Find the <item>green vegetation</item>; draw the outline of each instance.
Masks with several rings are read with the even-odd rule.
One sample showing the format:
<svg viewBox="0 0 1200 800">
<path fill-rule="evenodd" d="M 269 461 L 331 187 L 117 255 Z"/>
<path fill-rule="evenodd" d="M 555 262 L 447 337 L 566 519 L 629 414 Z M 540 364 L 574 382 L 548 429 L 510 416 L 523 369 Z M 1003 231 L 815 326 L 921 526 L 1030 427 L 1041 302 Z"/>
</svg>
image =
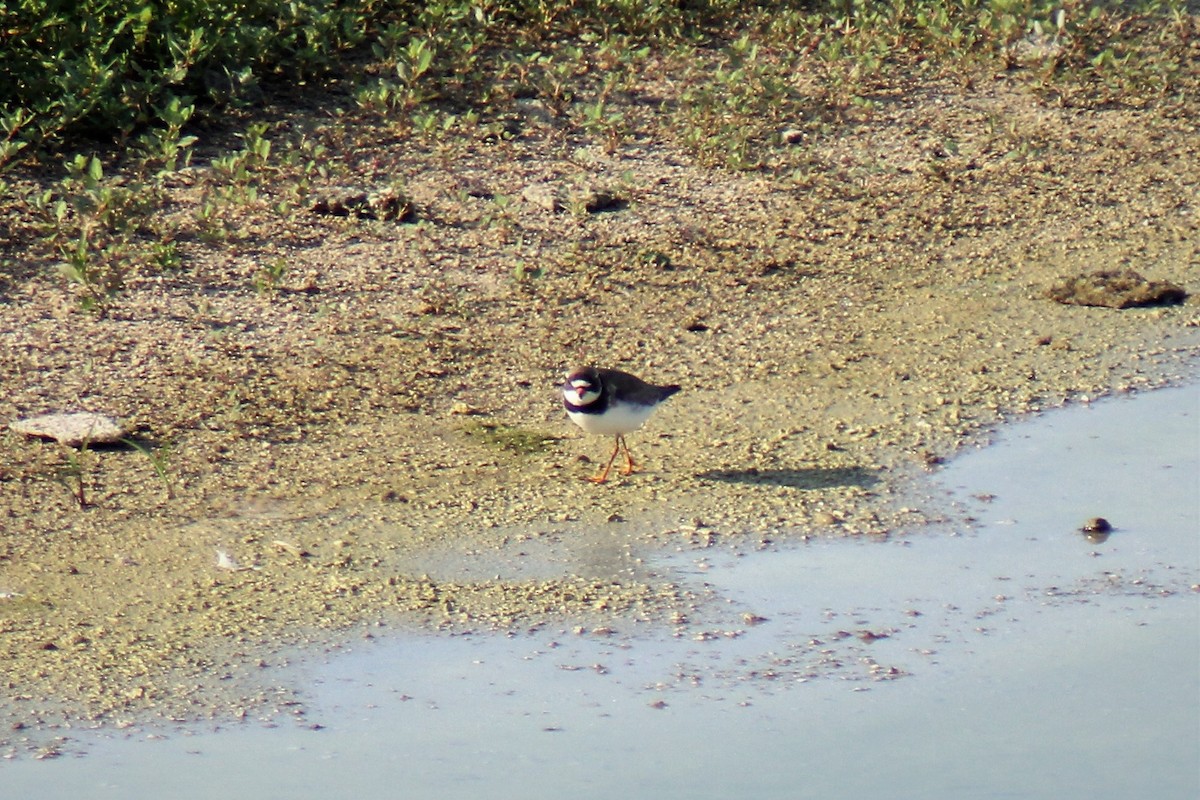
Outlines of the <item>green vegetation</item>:
<svg viewBox="0 0 1200 800">
<path fill-rule="evenodd" d="M 302 205 L 312 180 L 338 168 L 310 129 L 279 123 L 302 97 L 324 104 L 335 117 L 424 143 L 450 159 L 459 140 L 503 141 L 517 103 L 533 101 L 573 137 L 612 153 L 633 138 L 679 144 L 709 165 L 741 170 L 789 170 L 803 164 L 803 148 L 780 147 L 783 130 L 799 141 L 826 135 L 928 77 L 1006 74 L 1042 93 L 1049 103 L 1096 107 L 1170 102 L 1197 89 L 1197 14 L 1182 0 L 1102 2 L 1027 0 L 777 0 L 773 2 L 635 0 L 359 0 L 346 3 L 188 0 L 167 4 L 139 0 L 19 1 L 0 6 L 0 277 L 8 273 L 9 253 L 57 264 L 84 309 L 103 314 L 131 279 L 189 266 L 177 243 L 183 236 L 218 242 L 241 235 L 232 217 L 247 206 L 286 216 Z M 158 212 L 179 172 L 192 165 L 202 195 L 193 213 L 166 219 Z M 482 225 L 505 225 L 507 200 L 498 197 Z M 279 284 L 269 270 L 250 281 L 260 293 Z"/>
<path fill-rule="evenodd" d="M 170 463 L 173 448 L 168 444 L 157 444 L 143 440 L 124 438 L 122 442 L 143 455 L 148 459 L 156 475 L 164 488 L 166 499 L 171 500 L 175 498 L 174 484 L 171 478 Z"/>
<path fill-rule="evenodd" d="M 56 478 L 70 493 L 80 509 L 87 509 L 91 504 L 88 498 L 88 489 L 89 471 L 85 461 L 89 459 L 89 452 L 86 444 L 80 448 L 78 455 L 70 448 L 64 448 L 65 463 L 55 473 Z"/>
<path fill-rule="evenodd" d="M 560 437 L 545 432 L 489 421 L 472 421 L 462 428 L 468 436 L 487 447 L 496 448 L 521 456 L 536 455 L 548 451 Z"/>
<path fill-rule="evenodd" d="M 257 82 L 285 68 L 302 78 L 327 69 L 338 53 L 362 40 L 379 5 L 371 2 L 340 4 L 259 0 L 232 3 L 198 0 L 164 4 L 140 0 L 84 0 L 75 4 L 44 0 L 23 0 L 5 4 L 0 13 L 0 114 L 6 136 L 0 164 L 27 148 L 55 144 L 61 136 L 73 134 L 125 141 L 147 127 L 171 128 L 193 97 L 208 95 L 212 100 L 244 100 Z"/>
</svg>

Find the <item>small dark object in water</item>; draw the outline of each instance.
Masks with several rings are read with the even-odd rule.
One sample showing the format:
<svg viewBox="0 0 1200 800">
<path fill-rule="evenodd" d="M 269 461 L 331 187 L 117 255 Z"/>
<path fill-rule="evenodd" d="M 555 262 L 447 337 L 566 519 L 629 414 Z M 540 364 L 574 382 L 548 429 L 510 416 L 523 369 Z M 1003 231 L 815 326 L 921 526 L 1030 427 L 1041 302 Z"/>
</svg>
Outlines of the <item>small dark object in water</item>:
<svg viewBox="0 0 1200 800">
<path fill-rule="evenodd" d="M 1110 534 L 1113 529 L 1110 523 L 1104 517 L 1097 517 L 1087 520 L 1079 531 L 1090 541 L 1097 544 L 1105 542 L 1109 538 Z"/>
<path fill-rule="evenodd" d="M 1088 306 L 1099 306 L 1120 309 L 1143 306 L 1177 304 L 1182 303 L 1187 297 L 1187 293 L 1182 287 L 1169 282 L 1148 280 L 1133 269 L 1103 270 L 1070 278 L 1046 291 L 1047 297 L 1061 303 Z"/>
</svg>

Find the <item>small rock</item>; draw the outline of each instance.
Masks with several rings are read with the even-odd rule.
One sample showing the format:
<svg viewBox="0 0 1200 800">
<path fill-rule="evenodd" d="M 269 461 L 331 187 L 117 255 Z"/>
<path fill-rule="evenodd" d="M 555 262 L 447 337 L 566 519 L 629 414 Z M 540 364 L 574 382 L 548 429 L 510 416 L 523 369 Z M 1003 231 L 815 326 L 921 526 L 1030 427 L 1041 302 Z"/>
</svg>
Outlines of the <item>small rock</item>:
<svg viewBox="0 0 1200 800">
<path fill-rule="evenodd" d="M 116 420 L 104 415 L 88 412 L 77 412 L 73 413 L 51 414 L 18 420 L 9 424 L 10 429 L 26 435 L 55 440 L 68 446 L 81 447 L 86 445 L 115 443 L 128 436 L 128 429 Z"/>
<path fill-rule="evenodd" d="M 1040 30 L 1036 29 L 1028 35 L 1010 46 L 1009 50 L 1015 63 L 1024 66 L 1028 66 L 1044 63 L 1058 57 L 1064 49 L 1059 36 L 1044 33 Z"/>
<path fill-rule="evenodd" d="M 562 210 L 563 204 L 555 187 L 548 183 L 540 182 L 529 185 L 521 191 L 522 199 L 528 204 L 547 211 L 554 212 Z"/>
<path fill-rule="evenodd" d="M 1095 517 L 1086 521 L 1079 531 L 1090 541 L 1096 543 L 1101 543 L 1107 540 L 1113 529 L 1109 521 L 1102 517 Z"/>
<path fill-rule="evenodd" d="M 289 553 L 299 558 L 308 558 L 312 556 L 312 553 L 301 547 L 291 542 L 276 539 L 271 543 L 280 551 Z"/>
<path fill-rule="evenodd" d="M 1045 296 L 1064 304 L 1106 307 L 1118 309 L 1156 305 L 1180 304 L 1187 298 L 1187 292 L 1180 286 L 1164 281 L 1149 281 L 1134 270 L 1120 270 L 1100 271 L 1071 278 L 1047 290 Z"/>
<path fill-rule="evenodd" d="M 833 512 L 821 510 L 814 513 L 812 520 L 813 524 L 818 527 L 830 527 L 841 524 L 843 519 Z"/>
</svg>

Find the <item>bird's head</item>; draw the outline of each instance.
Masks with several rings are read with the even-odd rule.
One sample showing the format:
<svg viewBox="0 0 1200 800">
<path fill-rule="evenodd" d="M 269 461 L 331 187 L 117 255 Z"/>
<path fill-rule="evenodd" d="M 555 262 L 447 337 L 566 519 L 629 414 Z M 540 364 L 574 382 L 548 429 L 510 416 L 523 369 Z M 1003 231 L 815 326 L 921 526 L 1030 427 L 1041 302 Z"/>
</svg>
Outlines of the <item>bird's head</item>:
<svg viewBox="0 0 1200 800">
<path fill-rule="evenodd" d="M 567 374 L 565 382 L 562 387 L 565 399 L 575 406 L 587 405 L 597 400 L 600 396 L 602 389 L 600 379 L 594 368 L 587 367 L 573 370 Z"/>
</svg>

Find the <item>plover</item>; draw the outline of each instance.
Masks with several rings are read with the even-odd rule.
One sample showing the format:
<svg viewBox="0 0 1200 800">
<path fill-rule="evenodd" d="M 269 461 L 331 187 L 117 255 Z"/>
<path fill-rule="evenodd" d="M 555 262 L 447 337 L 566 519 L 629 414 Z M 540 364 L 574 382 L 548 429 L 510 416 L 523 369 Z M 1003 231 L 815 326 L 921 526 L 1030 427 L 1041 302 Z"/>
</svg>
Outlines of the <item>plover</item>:
<svg viewBox="0 0 1200 800">
<path fill-rule="evenodd" d="M 604 469 L 590 480 L 596 483 L 604 483 L 619 452 L 624 449 L 627 462 L 621 474 L 629 475 L 638 467 L 633 460 L 624 435 L 637 430 L 648 420 L 656 407 L 681 389 L 678 385 L 657 386 L 645 382 L 635 376 L 619 370 L 589 367 L 571 370 L 562 388 L 565 408 L 570 419 L 587 433 L 615 436 L 614 449 Z"/>
</svg>

